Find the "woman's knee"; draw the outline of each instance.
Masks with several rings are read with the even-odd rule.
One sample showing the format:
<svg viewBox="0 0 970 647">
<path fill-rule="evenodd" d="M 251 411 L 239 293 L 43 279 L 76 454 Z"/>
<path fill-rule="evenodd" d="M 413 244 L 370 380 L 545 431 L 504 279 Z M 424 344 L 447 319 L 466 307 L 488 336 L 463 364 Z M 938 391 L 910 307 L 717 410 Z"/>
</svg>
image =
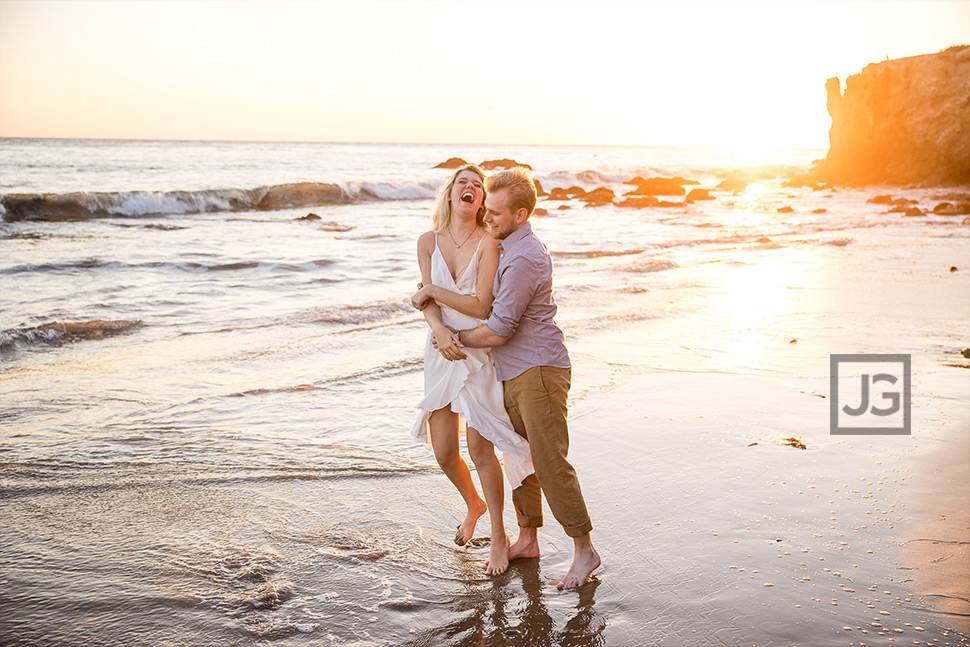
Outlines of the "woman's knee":
<svg viewBox="0 0 970 647">
<path fill-rule="evenodd" d="M 476 466 L 483 466 L 489 464 L 493 461 L 497 460 L 493 444 L 476 433 L 468 433 L 467 440 L 469 455 Z"/>
<path fill-rule="evenodd" d="M 461 459 L 457 449 L 453 450 L 435 448 L 434 454 L 439 467 L 446 470 L 458 464 Z"/>
</svg>

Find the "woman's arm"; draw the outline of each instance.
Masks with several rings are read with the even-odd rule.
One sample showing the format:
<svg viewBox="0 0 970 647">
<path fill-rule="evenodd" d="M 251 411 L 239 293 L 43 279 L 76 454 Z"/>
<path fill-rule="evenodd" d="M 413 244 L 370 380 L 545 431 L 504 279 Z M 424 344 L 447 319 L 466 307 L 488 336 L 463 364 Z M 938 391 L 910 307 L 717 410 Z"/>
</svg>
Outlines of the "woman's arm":
<svg viewBox="0 0 970 647">
<path fill-rule="evenodd" d="M 427 304 L 437 301 L 446 305 L 466 315 L 481 319 L 487 318 L 491 310 L 493 284 L 498 265 L 499 255 L 496 241 L 489 236 L 482 243 L 479 260 L 479 265 L 476 281 L 476 296 L 459 294 L 433 284 L 429 281 L 422 280 L 423 286 L 412 298 L 412 303 L 419 308 L 425 308 Z"/>
<path fill-rule="evenodd" d="M 444 325 L 439 306 L 433 301 L 428 301 L 421 309 L 425 319 L 431 328 L 434 339 L 435 346 L 444 357 L 449 360 L 461 360 L 467 357 L 460 349 L 451 330 Z M 427 232 L 418 238 L 417 254 L 422 283 L 426 285 L 431 285 L 431 254 L 434 248 L 434 232 Z"/>
</svg>

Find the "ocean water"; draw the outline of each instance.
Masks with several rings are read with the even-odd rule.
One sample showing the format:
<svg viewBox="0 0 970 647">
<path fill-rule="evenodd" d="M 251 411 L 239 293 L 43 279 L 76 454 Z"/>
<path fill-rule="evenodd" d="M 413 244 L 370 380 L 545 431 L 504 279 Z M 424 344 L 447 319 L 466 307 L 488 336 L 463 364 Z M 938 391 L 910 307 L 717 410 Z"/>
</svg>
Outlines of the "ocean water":
<svg viewBox="0 0 970 647">
<path fill-rule="evenodd" d="M 571 409 L 579 417 L 604 404 L 624 371 L 653 370 L 738 372 L 775 379 L 819 377 L 818 358 L 833 352 L 921 352 L 943 366 L 967 331 L 963 301 L 939 314 L 933 289 L 916 292 L 927 308 L 890 325 L 878 310 L 835 290 L 843 268 L 887 261 L 918 283 L 927 262 L 966 269 L 970 232 L 957 218 L 931 214 L 907 219 L 867 200 L 890 189 L 838 189 L 787 185 L 788 174 L 806 170 L 824 151 L 783 151 L 753 168 L 722 152 L 696 149 L 30 140 L 0 140 L 0 511 L 0 631 L 4 644 L 323 644 L 327 645 L 536 644 L 600 645 L 638 636 L 676 642 L 701 628 L 706 642 L 721 642 L 732 628 L 756 643 L 776 634 L 740 623 L 729 613 L 703 628 L 685 611 L 658 625 L 603 580 L 576 599 L 550 596 L 537 572 L 499 590 L 480 575 L 482 554 L 453 550 L 447 534 L 461 516 L 460 502 L 425 449 L 407 436 L 422 389 L 421 368 L 426 326 L 407 301 L 418 279 L 415 240 L 426 229 L 434 190 L 451 172 L 431 167 L 455 155 L 472 162 L 509 157 L 530 164 L 544 189 L 607 186 L 622 195 L 635 177 L 681 177 L 711 190 L 715 199 L 642 209 L 541 199 L 533 227 L 553 253 L 560 321 L 575 361 Z M 894 279 L 875 275 L 867 296 L 891 310 Z M 814 328 L 816 342 L 814 360 L 796 353 L 790 339 Z M 945 191 L 913 188 L 904 193 L 929 212 Z M 849 348 L 831 346 L 848 329 L 863 331 Z M 677 339 L 676 321 L 708 322 Z M 715 190 L 729 176 L 745 180 L 742 188 Z"/>
</svg>

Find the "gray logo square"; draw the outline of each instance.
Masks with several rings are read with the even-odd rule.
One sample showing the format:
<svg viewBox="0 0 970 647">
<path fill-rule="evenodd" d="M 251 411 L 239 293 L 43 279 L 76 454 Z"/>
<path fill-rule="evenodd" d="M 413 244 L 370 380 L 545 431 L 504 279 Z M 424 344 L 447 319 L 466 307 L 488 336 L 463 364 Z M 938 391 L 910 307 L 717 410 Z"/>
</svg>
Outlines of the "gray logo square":
<svg viewBox="0 0 970 647">
<path fill-rule="evenodd" d="M 911 435 L 911 354 L 830 354 L 830 435 Z"/>
</svg>

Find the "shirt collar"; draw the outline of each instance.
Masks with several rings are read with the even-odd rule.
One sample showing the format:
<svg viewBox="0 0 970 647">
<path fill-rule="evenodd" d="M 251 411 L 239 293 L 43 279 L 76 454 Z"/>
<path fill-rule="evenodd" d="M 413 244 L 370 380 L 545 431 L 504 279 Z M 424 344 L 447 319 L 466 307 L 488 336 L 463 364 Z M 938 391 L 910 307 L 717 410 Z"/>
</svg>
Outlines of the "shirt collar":
<svg viewBox="0 0 970 647">
<path fill-rule="evenodd" d="M 503 240 L 497 244 L 502 252 L 507 252 L 517 243 L 527 236 L 532 234 L 531 224 L 527 221 Z"/>
</svg>

